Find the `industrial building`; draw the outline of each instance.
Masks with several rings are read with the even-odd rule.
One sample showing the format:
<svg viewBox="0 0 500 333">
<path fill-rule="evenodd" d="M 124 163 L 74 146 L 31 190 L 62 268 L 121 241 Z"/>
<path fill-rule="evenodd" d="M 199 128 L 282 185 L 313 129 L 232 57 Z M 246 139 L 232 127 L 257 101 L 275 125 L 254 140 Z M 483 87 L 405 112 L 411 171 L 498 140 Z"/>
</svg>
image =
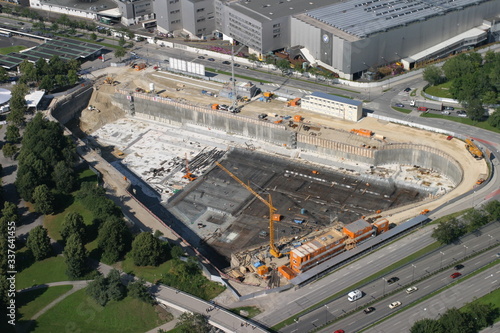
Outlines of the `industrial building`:
<svg viewBox="0 0 500 333">
<path fill-rule="evenodd" d="M 362 102 L 342 97 L 321 92 L 315 92 L 302 99 L 301 106 L 304 109 L 320 113 L 337 118 L 350 121 L 357 121 L 361 118 L 363 113 L 362 106 Z"/>
<path fill-rule="evenodd" d="M 302 57 L 312 64 L 321 66 L 337 73 L 343 78 L 356 79 L 369 69 L 403 60 L 403 64 L 409 69 L 420 63 L 473 47 L 492 39 L 498 38 L 498 16 L 500 12 L 500 2 L 491 0 L 453 0 L 416 1 L 396 0 L 359 0 L 337 1 L 323 0 L 311 2 L 299 0 L 269 2 L 268 0 L 236 1 L 216 0 L 216 29 L 225 35 L 247 45 L 253 53 L 263 54 L 280 49 L 288 50 L 292 57 Z"/>
</svg>

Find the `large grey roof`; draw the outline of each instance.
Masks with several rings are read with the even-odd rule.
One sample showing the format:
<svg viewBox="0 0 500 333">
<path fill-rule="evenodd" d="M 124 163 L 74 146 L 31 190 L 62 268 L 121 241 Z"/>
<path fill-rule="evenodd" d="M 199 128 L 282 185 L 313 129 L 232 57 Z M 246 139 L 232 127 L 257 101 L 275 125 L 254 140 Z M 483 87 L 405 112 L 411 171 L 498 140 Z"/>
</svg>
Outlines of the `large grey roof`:
<svg viewBox="0 0 500 333">
<path fill-rule="evenodd" d="M 332 95 L 325 93 L 317 91 L 309 95 L 313 96 L 318 97 L 346 104 L 348 104 L 356 106 L 362 105 L 362 102 L 360 101 L 355 100 L 335 95 Z"/>
<path fill-rule="evenodd" d="M 421 21 L 433 16 L 442 15 L 450 11 L 460 10 L 464 7 L 495 0 L 383 0 L 351 0 L 313 9 L 305 14 L 319 21 L 361 38 L 372 34 L 420 20 Z"/>
</svg>

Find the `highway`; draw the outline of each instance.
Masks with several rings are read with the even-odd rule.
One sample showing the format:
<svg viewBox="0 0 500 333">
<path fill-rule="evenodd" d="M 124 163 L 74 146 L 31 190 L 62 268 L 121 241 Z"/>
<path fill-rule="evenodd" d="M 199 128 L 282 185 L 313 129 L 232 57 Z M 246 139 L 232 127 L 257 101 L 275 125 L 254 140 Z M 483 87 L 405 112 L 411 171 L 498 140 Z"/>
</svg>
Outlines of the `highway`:
<svg viewBox="0 0 500 333">
<path fill-rule="evenodd" d="M 454 272 L 453 268 L 446 269 L 436 275 L 431 275 L 443 268 L 453 266 L 458 262 L 473 254 L 500 243 L 500 223 L 494 223 L 487 226 L 477 235 L 467 235 L 460 243 L 446 246 L 371 282 L 362 287 L 358 288 L 364 293 L 364 297 L 354 302 L 349 302 L 346 295 L 326 304 L 315 311 L 300 317 L 296 323 L 281 330 L 281 332 L 307 332 L 357 308 L 363 309 L 370 303 L 399 289 L 403 289 L 415 284 L 420 289 L 416 292 L 407 296 L 404 290 L 381 301 L 370 305 L 378 309 L 370 315 L 366 315 L 362 312 L 347 317 L 334 326 L 350 332 L 356 331 L 365 326 L 382 318 L 390 313 L 388 306 L 393 301 L 401 301 L 405 307 L 408 303 L 436 290 L 449 283 L 449 275 Z M 329 288 L 328 293 L 322 292 L 323 299 L 365 278 L 374 273 L 358 276 L 359 269 L 354 272 L 350 272 L 349 268 L 359 266 L 357 262 L 343 269 L 344 273 L 335 282 L 335 288 Z M 489 251 L 490 255 L 482 254 L 463 263 L 465 267 L 459 271 L 464 275 L 469 274 L 486 263 L 497 259 L 495 255 L 498 250 L 498 246 L 494 249 Z M 369 262 L 369 266 L 379 270 L 388 265 L 379 261 L 377 265 Z M 400 280 L 390 286 L 386 281 L 392 277 L 396 277 Z M 416 282 L 427 277 L 429 278 L 421 282 Z M 374 257 L 378 252 L 369 256 Z"/>
</svg>

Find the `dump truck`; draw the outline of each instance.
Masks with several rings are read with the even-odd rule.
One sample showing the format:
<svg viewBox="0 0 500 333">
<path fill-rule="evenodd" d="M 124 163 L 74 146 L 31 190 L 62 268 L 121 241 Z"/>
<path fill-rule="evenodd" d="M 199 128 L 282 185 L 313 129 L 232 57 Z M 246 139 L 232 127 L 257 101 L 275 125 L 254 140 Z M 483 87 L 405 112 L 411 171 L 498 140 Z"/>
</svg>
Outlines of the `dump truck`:
<svg viewBox="0 0 500 333">
<path fill-rule="evenodd" d="M 432 110 L 442 111 L 443 109 L 443 104 L 440 102 L 435 101 L 415 100 L 411 100 L 410 105 L 410 106 L 420 108 L 426 108 Z M 422 109 L 417 109 L 420 110 L 424 110 Z"/>
<path fill-rule="evenodd" d="M 483 157 L 483 153 L 482 152 L 476 145 L 473 141 L 473 140 L 468 138 L 468 139 L 465 140 L 466 144 L 465 146 L 466 148 L 473 157 L 477 159 L 481 159 Z"/>
<path fill-rule="evenodd" d="M 219 108 L 219 104 L 212 104 L 211 107 L 211 109 L 218 110 Z"/>
</svg>

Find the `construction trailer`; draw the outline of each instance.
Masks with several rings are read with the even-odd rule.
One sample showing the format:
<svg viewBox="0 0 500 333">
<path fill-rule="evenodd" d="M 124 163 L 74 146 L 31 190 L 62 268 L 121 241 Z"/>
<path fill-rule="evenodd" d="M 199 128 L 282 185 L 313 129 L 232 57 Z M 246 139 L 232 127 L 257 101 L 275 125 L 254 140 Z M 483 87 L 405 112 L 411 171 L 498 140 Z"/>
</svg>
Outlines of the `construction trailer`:
<svg viewBox="0 0 500 333">
<path fill-rule="evenodd" d="M 360 242 L 374 235 L 378 235 L 389 230 L 389 221 L 386 219 L 379 220 L 371 224 L 362 218 L 349 224 L 344 226 L 342 230 L 333 229 L 317 237 L 313 240 L 295 248 L 290 251 L 290 260 L 289 265 L 279 266 L 278 271 L 287 279 L 292 279 L 296 276 L 345 251 L 355 247 Z"/>
</svg>

